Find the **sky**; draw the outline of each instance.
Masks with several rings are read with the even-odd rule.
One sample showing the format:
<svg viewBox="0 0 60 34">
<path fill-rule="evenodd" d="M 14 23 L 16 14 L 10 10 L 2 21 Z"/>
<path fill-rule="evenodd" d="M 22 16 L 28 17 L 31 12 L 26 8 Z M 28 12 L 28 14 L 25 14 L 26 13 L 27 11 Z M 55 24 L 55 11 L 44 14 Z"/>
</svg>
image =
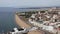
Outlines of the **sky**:
<svg viewBox="0 0 60 34">
<path fill-rule="evenodd" d="M 43 7 L 56 6 L 60 6 L 60 0 L 0 0 L 0 7 Z"/>
</svg>

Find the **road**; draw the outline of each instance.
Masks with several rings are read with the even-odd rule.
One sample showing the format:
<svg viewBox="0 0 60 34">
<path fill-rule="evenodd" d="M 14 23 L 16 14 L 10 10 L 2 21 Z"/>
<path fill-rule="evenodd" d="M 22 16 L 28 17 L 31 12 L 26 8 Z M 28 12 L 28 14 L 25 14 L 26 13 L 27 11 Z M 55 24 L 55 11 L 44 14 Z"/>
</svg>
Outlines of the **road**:
<svg viewBox="0 0 60 34">
<path fill-rule="evenodd" d="M 22 28 L 24 28 L 22 27 L 26 28 L 33 27 L 31 26 L 23 21 L 23 20 L 20 19 L 18 15 L 15 15 L 15 19 L 17 24 Z M 44 32 L 43 31 L 35 30 L 27 33 L 30 34 L 44 34 Z"/>
</svg>

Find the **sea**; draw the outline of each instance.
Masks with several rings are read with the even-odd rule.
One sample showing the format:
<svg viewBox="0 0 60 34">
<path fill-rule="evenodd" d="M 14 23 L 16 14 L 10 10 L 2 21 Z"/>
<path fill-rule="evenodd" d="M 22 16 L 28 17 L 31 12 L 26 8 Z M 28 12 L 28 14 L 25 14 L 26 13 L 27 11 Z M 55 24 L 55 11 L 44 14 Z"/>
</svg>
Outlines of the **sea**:
<svg viewBox="0 0 60 34">
<path fill-rule="evenodd" d="M 4 7 L 3 9 L 1 6 L 0 11 L 0 34 L 6 33 L 5 34 L 13 30 L 13 28 L 16 28 L 14 27 L 18 28 L 20 27 L 16 24 L 15 17 L 15 12 L 14 8 L 8 8 Z"/>
<path fill-rule="evenodd" d="M 16 15 L 12 12 L 0 12 L 0 33 L 6 33 L 13 30 L 13 28 L 17 27 L 18 29 L 18 26 L 15 21 L 14 15 Z"/>
<path fill-rule="evenodd" d="M 0 7 L 0 34 L 9 32 L 13 30 L 13 28 L 16 28 L 14 27 L 19 28 L 21 28 L 16 24 L 15 17 L 15 12 L 22 12 L 32 10 L 37 10 L 35 9 L 24 9 L 18 8 L 6 7 Z"/>
</svg>

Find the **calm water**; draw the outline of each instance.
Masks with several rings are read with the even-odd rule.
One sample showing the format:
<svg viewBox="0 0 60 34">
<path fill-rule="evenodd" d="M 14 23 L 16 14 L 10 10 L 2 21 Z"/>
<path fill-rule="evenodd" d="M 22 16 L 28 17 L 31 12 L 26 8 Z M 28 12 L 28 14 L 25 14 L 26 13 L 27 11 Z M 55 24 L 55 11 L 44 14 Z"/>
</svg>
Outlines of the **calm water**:
<svg viewBox="0 0 60 34">
<path fill-rule="evenodd" d="M 18 9 L 12 8 L 8 8 L 2 7 L 4 8 L 0 7 L 0 34 L 4 32 L 5 33 L 12 30 L 14 27 L 18 27 L 16 28 L 20 27 L 16 24 L 15 20 L 14 16 L 15 18 L 14 14 L 15 16 L 15 11 L 20 11 L 18 12 L 22 11 L 26 11 L 33 10 L 37 10 L 35 9 Z"/>
<path fill-rule="evenodd" d="M 11 30 L 15 27 L 17 27 L 17 26 L 14 19 L 14 14 L 16 13 L 12 12 L 0 12 L 0 33 L 5 32 L 7 32 Z"/>
</svg>

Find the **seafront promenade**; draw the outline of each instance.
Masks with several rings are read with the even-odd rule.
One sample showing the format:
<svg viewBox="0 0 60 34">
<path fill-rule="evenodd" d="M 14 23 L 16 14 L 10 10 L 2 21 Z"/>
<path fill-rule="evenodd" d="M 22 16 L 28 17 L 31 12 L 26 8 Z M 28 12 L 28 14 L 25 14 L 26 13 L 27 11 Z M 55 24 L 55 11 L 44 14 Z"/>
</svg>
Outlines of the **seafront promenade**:
<svg viewBox="0 0 60 34">
<path fill-rule="evenodd" d="M 22 20 L 21 19 L 16 13 L 15 15 L 15 19 L 17 24 L 22 28 L 24 27 L 25 28 L 33 27 L 31 26 L 30 25 L 26 23 Z M 44 34 L 44 32 L 39 30 L 35 30 L 33 31 L 27 33 L 29 34 Z"/>
</svg>

